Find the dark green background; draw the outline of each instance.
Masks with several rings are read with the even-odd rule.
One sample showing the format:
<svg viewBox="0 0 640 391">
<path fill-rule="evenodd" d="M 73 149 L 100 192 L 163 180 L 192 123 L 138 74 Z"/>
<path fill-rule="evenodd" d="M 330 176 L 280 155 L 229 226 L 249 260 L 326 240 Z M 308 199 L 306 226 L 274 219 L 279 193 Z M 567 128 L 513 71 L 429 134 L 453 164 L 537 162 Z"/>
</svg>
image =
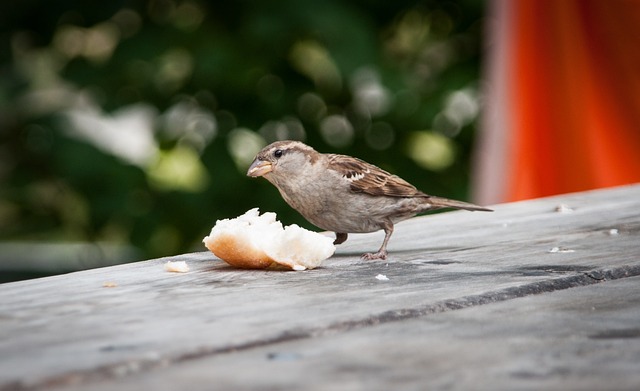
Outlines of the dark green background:
<svg viewBox="0 0 640 391">
<path fill-rule="evenodd" d="M 283 223 L 312 227 L 287 206 L 270 183 L 245 177 L 246 168 L 235 163 L 229 151 L 230 135 L 237 127 L 260 133 L 265 143 L 274 141 L 274 134 L 264 127 L 293 123 L 303 126 L 305 141 L 320 151 L 353 154 L 401 176 L 427 193 L 467 200 L 470 164 L 477 112 L 455 125 L 442 119 L 455 94 L 461 91 L 479 105 L 484 3 L 479 1 L 239 1 L 217 2 L 181 1 L 112 1 L 108 2 L 24 0 L 0 5 L 0 201 L 0 272 L 4 281 L 103 265 L 202 250 L 201 240 L 218 219 L 236 216 L 253 207 L 276 212 Z M 201 161 L 204 174 L 200 183 L 185 187 L 157 184 L 148 166 L 133 164 L 69 133 L 68 113 L 82 96 L 90 97 L 105 117 L 142 102 L 153 108 L 155 137 L 162 153 L 170 153 L 182 146 Z M 215 136 L 195 144 L 167 130 L 167 113 L 181 105 L 214 121 Z M 113 50 L 101 58 L 61 49 L 65 31 L 73 31 L 85 37 L 96 31 L 114 32 Z M 440 165 L 419 165 L 409 152 L 417 137 L 426 134 L 444 143 L 455 159 Z M 388 106 L 371 116 L 359 109 L 356 88 L 366 74 L 385 90 Z M 313 79 L 295 61 L 308 61 L 309 49 L 321 52 L 333 65 L 339 84 Z M 352 123 L 353 135 L 344 145 L 334 145 L 320 133 L 322 118 L 332 115 L 344 116 Z M 302 95 L 322 98 L 327 112 L 315 117 L 301 110 Z M 188 62 L 186 66 L 177 65 L 180 76 L 172 78 L 171 58 Z M 374 144 L 376 135 L 393 136 L 392 143 Z M 46 102 L 44 110 L 35 103 Z"/>
</svg>

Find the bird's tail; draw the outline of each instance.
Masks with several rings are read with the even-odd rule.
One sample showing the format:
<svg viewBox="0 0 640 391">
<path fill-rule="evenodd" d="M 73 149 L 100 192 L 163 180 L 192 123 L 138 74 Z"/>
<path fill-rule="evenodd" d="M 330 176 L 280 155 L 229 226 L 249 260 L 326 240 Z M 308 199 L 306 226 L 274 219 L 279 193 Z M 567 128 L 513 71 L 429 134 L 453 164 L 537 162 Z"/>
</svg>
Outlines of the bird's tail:
<svg viewBox="0 0 640 391">
<path fill-rule="evenodd" d="M 434 196 L 430 196 L 428 199 L 429 204 L 431 204 L 433 208 L 449 208 L 462 209 L 472 211 L 493 211 L 492 209 L 461 201 L 453 200 Z"/>
</svg>

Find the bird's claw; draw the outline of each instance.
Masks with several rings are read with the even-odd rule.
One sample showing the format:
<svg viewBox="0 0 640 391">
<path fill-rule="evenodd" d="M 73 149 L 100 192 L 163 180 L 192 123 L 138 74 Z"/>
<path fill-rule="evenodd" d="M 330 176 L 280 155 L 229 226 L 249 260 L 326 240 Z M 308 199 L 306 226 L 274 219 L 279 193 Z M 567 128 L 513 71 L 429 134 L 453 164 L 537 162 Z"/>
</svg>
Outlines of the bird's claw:
<svg viewBox="0 0 640 391">
<path fill-rule="evenodd" d="M 366 253 L 361 256 L 362 261 L 363 260 L 372 260 L 379 259 L 386 260 L 387 256 L 387 251 L 379 251 L 375 253 Z"/>
</svg>

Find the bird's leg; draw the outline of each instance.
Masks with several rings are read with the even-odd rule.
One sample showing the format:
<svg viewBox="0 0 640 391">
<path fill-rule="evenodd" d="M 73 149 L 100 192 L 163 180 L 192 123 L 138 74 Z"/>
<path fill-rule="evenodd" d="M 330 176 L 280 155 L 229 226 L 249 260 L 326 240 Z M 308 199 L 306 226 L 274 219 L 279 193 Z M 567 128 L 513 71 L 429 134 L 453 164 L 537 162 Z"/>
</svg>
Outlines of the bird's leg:
<svg viewBox="0 0 640 391">
<path fill-rule="evenodd" d="M 334 245 L 338 245 L 343 243 L 347 240 L 348 236 L 348 234 L 346 233 L 342 233 L 336 232 L 336 237 L 333 243 Z"/>
<path fill-rule="evenodd" d="M 380 259 L 385 260 L 388 253 L 386 249 L 388 242 L 393 232 L 393 223 L 390 221 L 386 221 L 383 227 L 385 233 L 385 237 L 383 241 L 382 245 L 379 250 L 375 253 L 367 253 L 363 254 L 361 258 L 364 260 L 369 260 Z"/>
</svg>

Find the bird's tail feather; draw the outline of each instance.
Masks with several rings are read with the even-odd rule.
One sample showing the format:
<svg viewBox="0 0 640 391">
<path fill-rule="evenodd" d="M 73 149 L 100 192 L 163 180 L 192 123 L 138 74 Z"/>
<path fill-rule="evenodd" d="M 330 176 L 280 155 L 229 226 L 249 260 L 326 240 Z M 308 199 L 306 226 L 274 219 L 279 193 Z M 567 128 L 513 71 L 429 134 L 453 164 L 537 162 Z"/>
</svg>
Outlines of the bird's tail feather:
<svg viewBox="0 0 640 391">
<path fill-rule="evenodd" d="M 428 202 L 435 208 L 449 208 L 462 209 L 472 211 L 493 211 L 492 209 L 461 201 L 454 200 L 438 197 L 432 196 L 428 198 Z"/>
</svg>

